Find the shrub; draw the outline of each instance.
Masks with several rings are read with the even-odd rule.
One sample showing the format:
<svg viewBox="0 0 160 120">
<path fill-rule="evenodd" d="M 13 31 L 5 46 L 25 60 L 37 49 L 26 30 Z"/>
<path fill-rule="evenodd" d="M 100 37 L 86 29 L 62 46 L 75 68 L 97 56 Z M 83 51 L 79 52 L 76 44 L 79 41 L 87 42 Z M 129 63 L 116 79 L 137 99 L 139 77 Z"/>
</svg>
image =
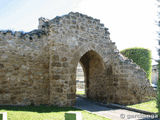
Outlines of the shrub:
<svg viewBox="0 0 160 120">
<path fill-rule="evenodd" d="M 151 59 L 151 51 L 147 49 L 143 48 L 127 48 L 129 49 L 125 49 L 121 51 L 121 55 L 122 53 L 125 57 L 129 57 L 128 58 L 133 60 L 133 62 L 134 62 L 142 68 L 143 68 L 146 73 L 147 78 L 151 81 L 151 74 L 152 70 Z"/>
</svg>

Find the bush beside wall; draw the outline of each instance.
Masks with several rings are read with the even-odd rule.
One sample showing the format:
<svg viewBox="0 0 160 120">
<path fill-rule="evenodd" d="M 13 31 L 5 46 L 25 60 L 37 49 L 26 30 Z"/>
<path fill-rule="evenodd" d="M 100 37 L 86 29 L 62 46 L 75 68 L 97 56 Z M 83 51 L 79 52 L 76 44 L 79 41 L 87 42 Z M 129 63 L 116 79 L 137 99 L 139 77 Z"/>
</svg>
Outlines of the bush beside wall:
<svg viewBox="0 0 160 120">
<path fill-rule="evenodd" d="M 125 57 L 129 57 L 128 58 L 133 60 L 133 62 L 134 62 L 142 68 L 143 68 L 146 73 L 148 79 L 151 81 L 152 63 L 151 65 L 151 51 L 147 49 L 143 48 L 127 48 L 129 49 L 125 49 L 121 51 L 121 55 L 122 53 Z"/>
</svg>

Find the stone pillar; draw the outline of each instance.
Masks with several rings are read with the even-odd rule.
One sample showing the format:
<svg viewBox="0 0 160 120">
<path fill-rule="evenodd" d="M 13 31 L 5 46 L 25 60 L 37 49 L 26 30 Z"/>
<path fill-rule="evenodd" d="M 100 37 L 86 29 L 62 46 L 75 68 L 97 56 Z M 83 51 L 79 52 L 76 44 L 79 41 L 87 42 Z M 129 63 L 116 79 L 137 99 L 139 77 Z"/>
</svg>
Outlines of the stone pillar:
<svg viewBox="0 0 160 120">
<path fill-rule="evenodd" d="M 69 54 L 70 54 L 69 52 L 63 50 L 64 48 L 62 48 L 58 50 L 50 50 L 50 68 L 49 72 L 50 80 L 50 104 L 61 106 L 70 106 L 74 105 L 76 96 L 75 97 L 76 85 L 76 70 L 71 63 L 71 58 Z M 62 52 L 61 52 L 62 50 L 64 51 Z"/>
</svg>

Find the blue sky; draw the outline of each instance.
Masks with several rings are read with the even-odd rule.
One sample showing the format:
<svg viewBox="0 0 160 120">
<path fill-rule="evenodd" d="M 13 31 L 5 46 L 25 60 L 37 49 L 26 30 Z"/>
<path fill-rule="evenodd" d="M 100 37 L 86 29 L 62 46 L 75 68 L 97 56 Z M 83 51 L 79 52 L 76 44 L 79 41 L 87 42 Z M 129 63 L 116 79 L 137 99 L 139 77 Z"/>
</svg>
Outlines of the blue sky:
<svg viewBox="0 0 160 120">
<path fill-rule="evenodd" d="M 66 14 L 71 11 L 72 11 L 72 9 L 78 2 L 78 0 L 38 0 L 0 0 L 0 29 L 5 29 L 20 30 L 29 31 L 33 29 L 36 29 L 38 25 L 38 18 L 41 17 L 53 18 L 60 15 Z"/>
<path fill-rule="evenodd" d="M 157 36 L 156 31 L 158 30 L 155 22 L 157 18 L 156 0 L 0 0 L 0 29 L 6 29 L 17 30 L 30 31 L 37 28 L 38 24 L 38 18 L 45 17 L 51 19 L 56 16 L 60 16 L 68 13 L 71 11 L 80 12 L 101 20 L 109 30 L 111 34 L 111 40 L 115 42 L 119 50 L 131 47 L 142 47 L 150 49 L 152 52 L 152 56 L 154 59 L 158 59 L 157 51 L 156 46 L 157 48 L 157 42 L 156 40 Z"/>
</svg>

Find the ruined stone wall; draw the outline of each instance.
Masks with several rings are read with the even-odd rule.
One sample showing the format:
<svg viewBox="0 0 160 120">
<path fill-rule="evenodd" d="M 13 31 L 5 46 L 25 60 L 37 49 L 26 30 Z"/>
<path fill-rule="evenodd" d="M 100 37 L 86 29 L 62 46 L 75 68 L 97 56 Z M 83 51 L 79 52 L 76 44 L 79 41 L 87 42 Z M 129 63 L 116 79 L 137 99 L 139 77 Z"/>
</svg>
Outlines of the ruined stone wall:
<svg viewBox="0 0 160 120">
<path fill-rule="evenodd" d="M 103 61 L 106 57 L 110 58 L 111 52 L 115 47 L 111 47 L 112 43 L 109 38 L 109 34 L 108 29 L 105 28 L 103 24 L 101 24 L 99 20 L 77 13 L 76 14 L 72 13 L 69 13 L 71 14 L 65 16 L 59 17 L 56 18 L 47 22 L 50 31 L 50 35 L 48 38 L 50 41 L 50 46 L 51 44 L 54 46 L 51 46 L 50 53 L 51 57 L 50 62 L 51 66 L 50 70 L 52 73 L 51 72 L 50 86 L 51 90 L 50 91 L 50 102 L 59 105 L 59 104 L 63 105 L 64 104 L 73 105 L 75 101 L 76 81 L 75 82 L 76 76 L 76 68 L 78 63 L 83 55 L 89 51 L 92 50 L 99 54 L 99 55 L 103 57 Z M 97 82 L 95 80 L 88 84 L 91 86 Z M 91 91 L 96 91 L 93 89 L 89 89 L 90 91 L 92 93 Z M 100 88 L 97 84 L 97 90 Z M 55 87 L 51 87 L 51 86 L 56 85 Z M 98 90 L 96 96 L 99 93 Z M 64 99 L 63 103 L 61 100 Z"/>
<path fill-rule="evenodd" d="M 118 100 L 120 104 L 133 104 L 143 102 L 152 99 L 156 96 L 156 93 L 151 86 L 149 81 L 146 76 L 146 74 L 143 69 L 140 68 L 137 64 L 133 63 L 133 61 L 126 58 L 121 55 L 120 53 L 116 52 L 113 55 L 113 71 L 117 79 L 116 93 L 114 96 L 114 101 L 116 104 Z M 120 95 L 121 93 L 121 97 Z"/>
<path fill-rule="evenodd" d="M 49 104 L 61 106 L 70 106 L 74 105 L 76 98 L 76 71 L 78 62 L 81 62 L 84 70 L 87 96 L 92 99 L 103 102 L 108 102 L 126 104 L 139 103 L 137 102 L 148 100 L 154 93 L 153 89 L 150 87 L 149 83 L 146 79 L 145 72 L 136 65 L 120 55 L 114 43 L 110 39 L 108 29 L 96 19 L 79 13 L 72 13 L 50 20 L 43 18 L 39 19 L 40 23 L 38 29 L 25 34 L 19 33 L 13 33 L 15 34 L 0 32 L 0 72 L 1 70 L 0 85 L 0 104 Z"/>
<path fill-rule="evenodd" d="M 103 63 L 99 63 L 104 65 L 104 69 L 101 69 L 100 74 L 98 72 L 94 72 L 94 69 L 100 70 L 95 65 L 96 61 L 92 59 L 91 62 L 88 57 L 83 64 L 84 68 L 87 63 L 85 73 L 89 80 L 87 84 L 86 83 L 87 96 L 91 98 L 96 100 L 126 104 L 138 103 L 143 100 L 149 100 L 145 96 L 150 97 L 154 92 L 146 79 L 144 71 L 137 67 L 138 66 L 134 67 L 135 64 L 131 62 L 131 63 L 127 64 L 125 58 L 122 58 L 119 54 L 114 43 L 110 41 L 108 29 L 106 29 L 100 21 L 91 17 L 77 13 L 70 13 L 69 15 L 58 17 L 52 20 L 45 22 L 49 27 L 50 33 L 49 39 L 51 43 L 55 48 L 50 50 L 51 57 L 50 62 L 52 66 L 50 66 L 50 70 L 53 71 L 50 75 L 55 75 L 50 78 L 50 84 L 56 85 L 56 87 L 51 87 L 50 102 L 59 105 L 73 105 L 75 101 L 75 97 L 76 85 L 75 81 L 76 75 L 76 69 L 77 65 L 80 60 L 87 52 L 92 51 L 99 54 L 102 59 Z M 132 92 L 132 88 L 137 89 L 136 93 Z M 137 73 L 135 75 L 135 71 L 142 71 Z M 58 101 L 64 100 L 62 103 Z M 124 66 L 120 64 L 123 62 Z M 127 68 L 123 67 L 127 65 Z"/>
<path fill-rule="evenodd" d="M 17 104 L 21 105 L 32 104 L 47 104 L 48 102 L 49 96 L 49 88 L 48 90 L 49 82 L 48 72 L 49 70 L 49 57 L 48 50 L 49 49 L 44 46 L 47 46 L 46 41 L 45 33 L 39 30 L 36 30 L 29 33 L 17 32 L 13 33 L 12 31 L 0 31 L 0 104 Z"/>
</svg>

